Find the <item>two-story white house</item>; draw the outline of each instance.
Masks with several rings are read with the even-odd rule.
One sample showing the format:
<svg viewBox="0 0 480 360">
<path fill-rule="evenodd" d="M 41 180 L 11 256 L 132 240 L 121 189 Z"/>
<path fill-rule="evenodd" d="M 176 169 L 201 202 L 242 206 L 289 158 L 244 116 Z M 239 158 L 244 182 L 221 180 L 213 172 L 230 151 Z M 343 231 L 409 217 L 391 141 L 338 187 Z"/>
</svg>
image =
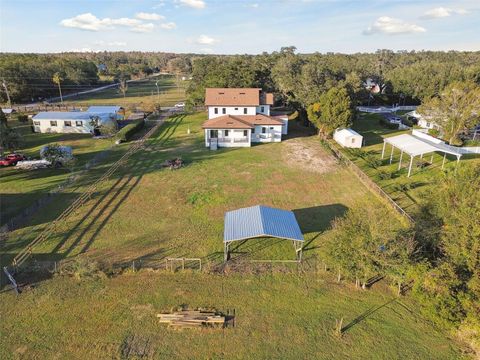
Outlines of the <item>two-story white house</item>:
<svg viewBox="0 0 480 360">
<path fill-rule="evenodd" d="M 206 88 L 205 104 L 208 110 L 208 119 L 202 126 L 205 132 L 205 146 L 212 148 L 223 147 L 250 147 L 252 142 L 280 142 L 282 138 L 288 131 L 288 116 L 270 116 L 270 108 L 273 104 L 273 94 L 264 92 L 258 88 Z"/>
</svg>

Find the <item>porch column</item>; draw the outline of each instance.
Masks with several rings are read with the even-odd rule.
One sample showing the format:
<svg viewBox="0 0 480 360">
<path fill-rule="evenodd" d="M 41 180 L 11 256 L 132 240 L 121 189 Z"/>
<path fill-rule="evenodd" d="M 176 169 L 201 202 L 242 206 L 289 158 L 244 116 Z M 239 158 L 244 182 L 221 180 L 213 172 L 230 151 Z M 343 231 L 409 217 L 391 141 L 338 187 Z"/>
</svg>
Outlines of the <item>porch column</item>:
<svg viewBox="0 0 480 360">
<path fill-rule="evenodd" d="M 446 157 L 446 153 L 444 153 L 444 155 L 442 163 L 442 169 L 441 167 L 442 171 L 444 168 Z"/>
<path fill-rule="evenodd" d="M 413 160 L 414 156 L 411 156 L 410 161 L 408 173 L 407 177 L 410 177 L 411 173 L 412 166 L 413 164 Z"/>
<path fill-rule="evenodd" d="M 394 150 L 394 146 L 392 144 L 392 151 L 391 149 L 390 159 L 389 163 L 392 164 Z"/>
<path fill-rule="evenodd" d="M 432 153 L 431 159 L 430 163 L 433 164 L 434 153 Z"/>
<path fill-rule="evenodd" d="M 386 146 L 386 142 L 384 140 L 383 146 L 381 158 L 382 160 L 384 157 L 384 155 Z"/>
<path fill-rule="evenodd" d="M 399 171 L 401 168 L 403 155 L 403 151 L 402 149 L 400 156 L 399 164 L 398 169 Z"/>
</svg>

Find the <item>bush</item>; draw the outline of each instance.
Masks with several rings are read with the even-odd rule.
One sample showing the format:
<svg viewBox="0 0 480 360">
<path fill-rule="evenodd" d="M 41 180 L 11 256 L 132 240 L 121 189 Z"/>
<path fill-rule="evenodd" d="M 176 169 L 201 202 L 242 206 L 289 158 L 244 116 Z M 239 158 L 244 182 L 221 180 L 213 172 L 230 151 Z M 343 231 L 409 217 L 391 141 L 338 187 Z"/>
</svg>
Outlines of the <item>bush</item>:
<svg viewBox="0 0 480 360">
<path fill-rule="evenodd" d="M 376 169 L 382 165 L 382 160 L 377 158 L 376 156 L 372 154 L 369 154 L 363 157 L 369 167 Z"/>
<path fill-rule="evenodd" d="M 378 176 L 380 179 L 381 180 L 387 180 L 392 179 L 393 175 L 393 173 L 385 171 L 380 171 L 378 175 Z"/>
<path fill-rule="evenodd" d="M 393 124 L 391 123 L 386 119 L 382 117 L 379 121 L 380 125 L 381 125 L 389 129 L 397 129 L 399 128 L 399 124 Z"/>
<path fill-rule="evenodd" d="M 17 116 L 17 120 L 22 123 L 27 123 L 28 121 L 29 120 L 27 115 L 20 113 Z"/>
<path fill-rule="evenodd" d="M 144 119 L 139 119 L 132 123 L 127 125 L 123 128 L 117 133 L 116 137 L 119 142 L 125 142 L 129 140 L 134 134 L 144 127 L 145 123 Z"/>
<path fill-rule="evenodd" d="M 415 124 L 414 122 L 409 119 L 411 118 L 405 118 L 407 119 L 402 119 L 402 123 L 407 126 L 409 127 L 413 127 Z"/>
<path fill-rule="evenodd" d="M 428 132 L 428 134 L 432 136 L 437 137 L 441 134 L 440 133 L 438 129 L 429 129 Z"/>
<path fill-rule="evenodd" d="M 478 140 L 466 140 L 463 145 L 466 146 L 471 147 L 480 146 L 480 139 L 476 139 Z"/>
</svg>

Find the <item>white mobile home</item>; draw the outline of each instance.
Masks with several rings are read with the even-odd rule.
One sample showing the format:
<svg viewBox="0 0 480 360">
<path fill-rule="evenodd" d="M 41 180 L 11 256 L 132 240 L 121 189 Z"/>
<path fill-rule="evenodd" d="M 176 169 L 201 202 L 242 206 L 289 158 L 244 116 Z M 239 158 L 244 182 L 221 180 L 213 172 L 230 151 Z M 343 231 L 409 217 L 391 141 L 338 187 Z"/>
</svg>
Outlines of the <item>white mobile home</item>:
<svg viewBox="0 0 480 360">
<path fill-rule="evenodd" d="M 98 118 L 97 126 L 99 126 L 109 122 L 116 124 L 116 120 L 114 115 L 107 113 L 107 114 L 83 112 L 60 112 L 57 111 L 53 112 L 41 112 L 32 117 L 34 131 L 42 133 L 84 133 L 86 134 L 95 132 L 95 128 L 93 125 L 93 120 Z"/>
<path fill-rule="evenodd" d="M 363 136 L 359 134 L 353 130 L 348 128 L 344 129 L 337 129 L 334 133 L 333 137 L 335 141 L 341 145 L 342 147 L 353 148 L 361 148 L 362 146 L 363 140 Z"/>
</svg>

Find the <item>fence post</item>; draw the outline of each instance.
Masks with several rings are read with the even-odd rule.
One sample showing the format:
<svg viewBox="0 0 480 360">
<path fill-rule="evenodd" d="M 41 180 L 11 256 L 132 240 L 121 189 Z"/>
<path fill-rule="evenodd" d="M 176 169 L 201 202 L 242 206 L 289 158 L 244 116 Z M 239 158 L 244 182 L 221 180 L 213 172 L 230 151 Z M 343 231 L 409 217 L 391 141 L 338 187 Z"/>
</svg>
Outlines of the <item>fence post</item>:
<svg viewBox="0 0 480 360">
<path fill-rule="evenodd" d="M 132 271 L 135 272 L 135 261 L 133 261 L 132 264 Z"/>
</svg>

